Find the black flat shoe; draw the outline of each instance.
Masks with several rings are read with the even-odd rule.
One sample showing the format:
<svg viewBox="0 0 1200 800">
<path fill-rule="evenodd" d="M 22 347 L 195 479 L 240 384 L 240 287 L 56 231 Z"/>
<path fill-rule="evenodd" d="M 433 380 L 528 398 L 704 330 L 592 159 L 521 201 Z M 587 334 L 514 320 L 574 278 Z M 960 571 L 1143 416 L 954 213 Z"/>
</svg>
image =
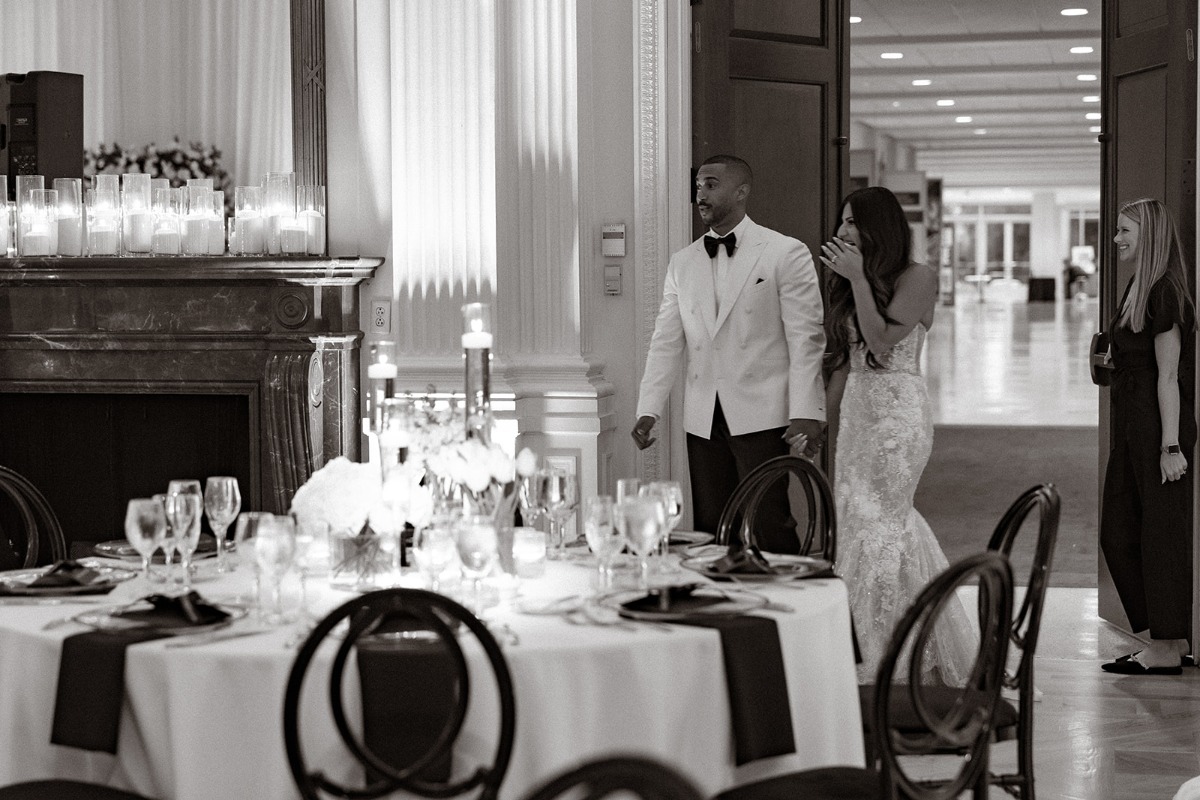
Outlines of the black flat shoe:
<svg viewBox="0 0 1200 800">
<path fill-rule="evenodd" d="M 1197 662 L 1195 656 L 1190 654 L 1180 655 L 1180 667 L 1197 667 Z M 1111 663 L 1117 663 L 1128 662 L 1142 651 L 1137 651 L 1117 658 Z"/>
<path fill-rule="evenodd" d="M 1102 670 L 1113 674 L 1130 675 L 1182 675 L 1182 666 L 1156 667 L 1146 667 L 1133 658 L 1136 652 L 1101 665 Z"/>
</svg>

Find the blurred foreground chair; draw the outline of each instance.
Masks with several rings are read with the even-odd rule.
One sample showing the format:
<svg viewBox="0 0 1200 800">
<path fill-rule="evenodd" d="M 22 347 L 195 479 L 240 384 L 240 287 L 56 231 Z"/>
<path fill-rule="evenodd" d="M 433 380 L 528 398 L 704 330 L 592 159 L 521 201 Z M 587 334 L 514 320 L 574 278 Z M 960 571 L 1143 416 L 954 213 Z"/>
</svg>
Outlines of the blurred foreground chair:
<svg viewBox="0 0 1200 800">
<path fill-rule="evenodd" d="M 796 531 L 800 542 L 800 554 L 822 558 L 833 564 L 836 560 L 836 538 L 837 526 L 834 502 L 829 482 L 819 467 L 810 460 L 798 456 L 786 455 L 768 460 L 754 469 L 740 481 L 723 510 L 716 535 L 716 543 L 737 547 L 739 543 L 753 544 L 757 510 L 770 488 L 779 480 L 787 482 L 792 475 L 797 477 L 805 499 L 805 516 L 803 533 Z"/>
<path fill-rule="evenodd" d="M 316 625 L 296 655 L 286 689 L 283 720 L 286 753 L 294 781 L 305 800 L 315 800 L 325 794 L 338 797 L 373 798 L 400 790 L 427 797 L 452 797 L 478 789 L 480 800 L 495 800 L 509 765 L 515 732 L 515 705 L 511 675 L 500 646 L 484 624 L 464 607 L 442 595 L 422 590 L 397 588 L 372 592 L 345 602 Z M 345 747 L 363 768 L 362 786 L 346 786 L 321 769 L 309 766 L 301 739 L 301 701 L 306 677 L 321 646 L 331 640 L 338 644 L 329 667 L 328 697 L 332 718 Z M 450 777 L 449 760 L 464 723 L 471 699 L 471 676 L 459 636 L 465 631 L 482 648 L 498 698 L 498 729 L 492 759 L 455 780 Z M 353 732 L 343 700 L 347 660 L 356 651 L 365 696 L 367 692 L 364 658 L 369 655 L 374 671 L 391 684 L 384 686 L 376 702 L 364 702 L 364 716 L 382 711 L 370 705 L 391 706 L 394 715 L 374 723 L 401 751 L 383 752 L 384 747 L 371 743 L 367 730 L 373 719 L 364 719 L 364 735 Z M 421 709 L 398 709 L 394 704 L 407 693 Z"/>
<path fill-rule="evenodd" d="M 995 528 L 987 545 L 989 551 L 999 552 L 1012 559 L 1014 546 L 1030 515 L 1037 510 L 1037 532 L 1033 542 L 1028 583 L 1020 608 L 1013 614 L 1010 632 L 1011 643 L 1019 653 L 1015 671 L 1005 671 L 1005 688 L 1017 691 L 1017 704 L 1002 696 L 997 709 L 994 730 L 994 741 L 1017 740 L 1017 767 L 1015 772 L 990 775 L 990 781 L 1021 800 L 1034 800 L 1033 737 L 1034 707 L 1034 664 L 1042 614 L 1060 519 L 1060 497 L 1053 484 L 1039 484 L 1023 492 L 1008 508 Z M 895 724 L 908 733 L 918 733 L 924 730 L 922 721 L 911 708 L 900 707 L 894 711 Z M 931 704 L 944 710 L 955 701 L 956 693 L 951 687 L 931 688 L 928 694 Z M 874 685 L 865 685 L 860 687 L 864 728 L 869 743 L 872 716 L 866 712 L 872 702 Z"/>
<path fill-rule="evenodd" d="M 623 799 L 633 797 L 643 800 L 703 800 L 700 791 L 690 780 L 672 768 L 657 761 L 637 756 L 614 756 L 585 763 L 549 780 L 526 796 L 525 800 L 599 800 L 615 794 Z"/>
<path fill-rule="evenodd" d="M 42 493 L 24 476 L 9 468 L 0 466 L 0 494 L 4 494 L 15 508 L 19 521 L 15 533 L 6 533 L 14 553 L 20 563 L 14 567 L 27 568 L 64 560 L 68 554 L 64 535 L 58 518 Z"/>
<path fill-rule="evenodd" d="M 911 800 L 948 800 L 972 789 L 978 798 L 986 798 L 989 746 L 1007 658 L 1012 608 L 1012 573 L 1006 556 L 996 552 L 984 552 L 956 562 L 927 585 L 898 623 L 876 674 L 877 689 L 870 709 L 873 719 L 871 757 L 867 768 L 825 767 L 770 778 L 732 788 L 716 796 L 718 800 L 785 800 L 857 798 L 907 798 Z M 981 635 L 974 665 L 966 686 L 955 690 L 955 701 L 948 707 L 935 706 L 926 698 L 931 686 L 920 683 L 921 661 L 906 654 L 924 653 L 941 613 L 960 587 L 977 581 Z M 896 708 L 910 707 L 925 724 L 925 729 L 915 734 L 896 727 Z M 946 772 L 933 779 L 922 765 L 925 759 L 909 759 L 905 756 L 955 752 L 941 765 Z"/>
</svg>

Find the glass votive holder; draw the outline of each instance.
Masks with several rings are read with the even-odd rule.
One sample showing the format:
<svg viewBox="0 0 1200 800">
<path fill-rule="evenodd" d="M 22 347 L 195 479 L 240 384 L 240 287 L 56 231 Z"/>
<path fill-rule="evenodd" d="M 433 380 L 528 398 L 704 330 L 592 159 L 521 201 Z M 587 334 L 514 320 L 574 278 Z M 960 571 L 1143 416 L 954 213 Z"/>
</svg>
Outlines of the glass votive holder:
<svg viewBox="0 0 1200 800">
<path fill-rule="evenodd" d="M 18 236 L 17 247 L 18 255 L 23 257 L 48 256 L 52 254 L 51 218 L 52 210 L 47 207 L 47 195 L 46 190 L 25 190 L 18 208 Z"/>
<path fill-rule="evenodd" d="M 58 255 L 77 257 L 83 255 L 83 213 L 82 180 L 78 178 L 57 178 L 53 180 L 53 190 L 57 192 L 57 205 L 56 210 L 58 235 L 57 250 Z"/>
<path fill-rule="evenodd" d="M 282 220 L 294 218 L 296 212 L 295 189 L 295 175 L 291 172 L 267 172 L 263 182 L 263 197 L 265 220 L 265 241 L 267 253 L 274 255 L 282 252 L 281 235 Z"/>
<path fill-rule="evenodd" d="M 234 189 L 234 227 L 238 244 L 238 253 L 248 255 L 260 255 L 265 253 L 265 234 L 263 212 L 263 188 L 258 186 L 239 186 Z"/>
<path fill-rule="evenodd" d="M 513 536 L 512 552 L 516 575 L 521 578 L 536 578 L 545 575 L 547 551 L 546 533 L 533 528 L 519 527 L 514 529 Z"/>
<path fill-rule="evenodd" d="M 15 213 L 15 203 L 7 200 L 5 195 L 0 194 L 0 258 L 8 258 L 14 255 L 13 217 Z"/>
<path fill-rule="evenodd" d="M 324 255 L 326 250 L 325 203 L 325 187 L 320 185 L 299 187 L 298 210 L 298 217 L 304 222 L 306 230 L 306 252 L 310 255 Z"/>
<path fill-rule="evenodd" d="M 15 175 L 16 229 L 16 242 L 18 253 L 21 254 L 21 239 L 30 216 L 26 211 L 31 193 L 45 190 L 44 175 Z"/>
<path fill-rule="evenodd" d="M 153 214 L 151 207 L 150 175 L 143 173 L 126 173 L 121 176 L 122 237 L 123 254 L 140 256 L 149 255 L 151 251 L 153 228 Z"/>
<path fill-rule="evenodd" d="M 182 202 L 182 192 L 168 187 L 152 189 L 153 232 L 152 237 L 152 252 L 156 255 L 179 255 L 181 251 L 180 210 Z"/>
<path fill-rule="evenodd" d="M 226 248 L 224 219 L 225 215 L 225 193 L 221 190 L 210 191 L 211 207 L 207 225 L 208 235 L 208 255 L 224 255 Z"/>
<path fill-rule="evenodd" d="M 188 188 L 197 188 L 206 189 L 210 192 L 214 190 L 214 180 L 211 178 L 191 178 L 186 180 L 185 186 Z"/>
<path fill-rule="evenodd" d="M 189 185 L 184 189 L 185 209 L 182 225 L 182 249 L 184 254 L 196 256 L 209 254 L 209 233 L 212 204 L 212 190 L 200 185 Z"/>
<path fill-rule="evenodd" d="M 120 253 L 120 217 L 119 196 L 116 189 L 107 184 L 104 188 L 88 189 L 85 195 L 85 210 L 87 221 L 87 232 L 88 252 L 89 256 L 114 256 Z M 98 178 L 116 178 L 116 176 L 95 176 Z"/>
<path fill-rule="evenodd" d="M 151 178 L 151 190 L 152 202 L 153 200 L 153 195 L 156 190 L 163 189 L 169 189 L 171 188 L 169 179 L 165 178 Z"/>
<path fill-rule="evenodd" d="M 304 221 L 296 215 L 286 216 L 277 217 L 279 229 L 279 241 L 280 253 L 288 255 L 301 255 L 307 253 L 307 229 Z"/>
<path fill-rule="evenodd" d="M 493 341 L 490 318 L 490 306 L 486 303 L 475 302 L 463 305 L 462 310 L 464 321 L 464 332 L 462 336 L 462 348 L 467 349 L 491 349 Z"/>
</svg>

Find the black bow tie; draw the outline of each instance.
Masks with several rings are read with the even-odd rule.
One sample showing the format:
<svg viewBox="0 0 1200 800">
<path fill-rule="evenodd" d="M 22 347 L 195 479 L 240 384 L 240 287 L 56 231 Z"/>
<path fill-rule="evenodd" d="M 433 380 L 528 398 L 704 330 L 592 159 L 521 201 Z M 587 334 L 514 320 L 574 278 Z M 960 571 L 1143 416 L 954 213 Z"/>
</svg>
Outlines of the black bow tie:
<svg viewBox="0 0 1200 800">
<path fill-rule="evenodd" d="M 736 246 L 736 234 L 732 232 L 723 237 L 705 236 L 703 240 L 704 246 L 711 259 L 716 257 L 721 243 L 726 246 L 727 255 L 732 256 Z"/>
</svg>

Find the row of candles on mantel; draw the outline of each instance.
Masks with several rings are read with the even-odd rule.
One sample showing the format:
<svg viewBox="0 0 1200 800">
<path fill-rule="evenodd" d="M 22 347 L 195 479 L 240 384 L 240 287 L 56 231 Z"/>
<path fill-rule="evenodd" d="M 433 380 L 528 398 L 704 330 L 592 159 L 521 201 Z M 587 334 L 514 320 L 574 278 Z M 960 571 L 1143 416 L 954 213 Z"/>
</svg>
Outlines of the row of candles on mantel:
<svg viewBox="0 0 1200 800">
<path fill-rule="evenodd" d="M 296 186 L 294 173 L 268 173 L 260 186 L 239 186 L 234 189 L 234 217 L 226 221 L 224 191 L 214 189 L 212 179 L 189 179 L 184 187 L 172 188 L 167 179 L 152 179 L 148 174 L 96 175 L 85 194 L 80 178 L 54 178 L 51 189 L 46 189 L 44 175 L 15 175 L 16 202 L 6 204 L 7 177 L 0 174 L 0 256 L 119 256 L 230 255 L 324 255 L 326 247 L 324 186 Z"/>
</svg>

